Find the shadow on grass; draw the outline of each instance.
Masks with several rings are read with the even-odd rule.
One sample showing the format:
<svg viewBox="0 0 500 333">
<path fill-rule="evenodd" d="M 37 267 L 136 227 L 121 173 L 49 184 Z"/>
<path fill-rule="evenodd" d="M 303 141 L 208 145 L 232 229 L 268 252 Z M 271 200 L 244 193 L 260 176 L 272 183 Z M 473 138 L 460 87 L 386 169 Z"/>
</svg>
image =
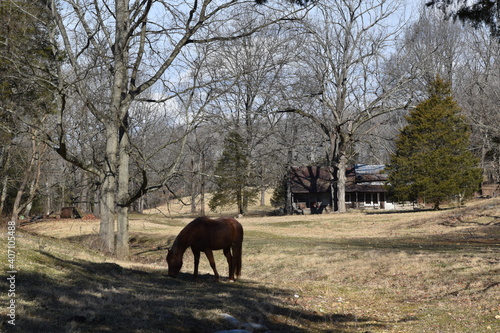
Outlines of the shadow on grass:
<svg viewBox="0 0 500 333">
<path fill-rule="evenodd" d="M 17 311 L 16 326 L 4 325 L 8 332 L 131 332 L 197 332 L 201 333 L 234 328 L 220 318 L 217 313 L 228 313 L 243 322 L 259 323 L 268 327 L 271 332 L 354 332 L 352 324 L 356 324 L 356 332 L 361 327 L 368 329 L 377 327 L 370 318 L 361 318 L 346 314 L 337 314 L 326 316 L 306 311 L 289 301 L 290 291 L 271 289 L 254 282 L 242 280 L 235 283 L 220 282 L 216 283 L 211 275 L 202 276 L 194 281 L 191 274 L 182 274 L 176 280 L 165 276 L 165 272 L 150 272 L 124 268 L 114 263 L 96 263 L 77 259 L 65 260 L 55 255 L 42 251 L 36 251 L 38 256 L 45 264 L 61 273 L 51 277 L 41 271 L 29 271 L 19 272 L 18 281 L 18 298 L 21 302 Z M 319 325 L 324 328 L 310 329 Z"/>
</svg>

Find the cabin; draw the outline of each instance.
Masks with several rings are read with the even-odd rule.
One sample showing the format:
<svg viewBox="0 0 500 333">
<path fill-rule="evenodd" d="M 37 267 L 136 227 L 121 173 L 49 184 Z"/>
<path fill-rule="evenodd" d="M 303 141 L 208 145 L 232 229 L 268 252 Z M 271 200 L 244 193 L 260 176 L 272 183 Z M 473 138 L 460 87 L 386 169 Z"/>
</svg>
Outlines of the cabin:
<svg viewBox="0 0 500 333">
<path fill-rule="evenodd" d="M 388 192 L 385 185 L 389 176 L 385 171 L 385 165 L 375 165 L 357 164 L 352 168 L 348 169 L 346 172 L 347 179 L 346 184 L 346 204 L 347 208 L 356 209 L 394 209 L 394 206 L 392 202 L 388 200 Z"/>
<path fill-rule="evenodd" d="M 332 211 L 334 204 L 335 193 L 333 168 L 329 167 L 311 166 L 302 166 L 300 167 L 291 167 L 290 172 L 290 189 L 294 213 L 303 214 L 319 214 Z M 385 172 L 385 165 L 374 165 L 356 164 L 353 168 L 349 168 L 346 172 L 346 209 L 394 209 L 394 205 L 388 200 L 387 189 L 384 187 L 387 180 L 387 175 Z"/>
<path fill-rule="evenodd" d="M 303 166 L 299 167 L 290 167 L 290 189 L 294 213 L 303 214 L 319 214 L 331 211 L 333 199 L 333 169 L 329 167 L 311 166 Z"/>
</svg>

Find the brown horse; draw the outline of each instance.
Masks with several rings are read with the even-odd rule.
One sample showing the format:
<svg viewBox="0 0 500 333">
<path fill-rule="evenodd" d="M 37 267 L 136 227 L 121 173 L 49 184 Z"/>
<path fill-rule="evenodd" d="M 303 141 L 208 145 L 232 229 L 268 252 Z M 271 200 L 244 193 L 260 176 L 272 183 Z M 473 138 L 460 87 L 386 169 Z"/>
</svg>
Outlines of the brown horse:
<svg viewBox="0 0 500 333">
<path fill-rule="evenodd" d="M 168 276 L 176 278 L 183 264 L 183 255 L 189 246 L 194 254 L 194 276 L 197 277 L 200 256 L 200 252 L 204 252 L 206 255 L 214 272 L 216 280 L 219 280 L 219 275 L 216 268 L 212 250 L 218 250 L 222 249 L 229 265 L 229 280 L 232 281 L 241 274 L 243 231 L 242 225 L 233 218 L 225 218 L 211 219 L 207 217 L 199 217 L 188 224 L 179 234 L 176 238 L 171 249 L 169 250 L 166 258 L 168 265 Z"/>
</svg>

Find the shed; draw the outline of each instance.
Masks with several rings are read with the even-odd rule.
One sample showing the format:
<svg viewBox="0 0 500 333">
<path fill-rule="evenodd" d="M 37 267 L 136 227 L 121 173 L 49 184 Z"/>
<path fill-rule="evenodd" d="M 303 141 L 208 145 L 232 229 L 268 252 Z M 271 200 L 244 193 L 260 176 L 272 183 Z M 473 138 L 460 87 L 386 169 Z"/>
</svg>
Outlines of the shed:
<svg viewBox="0 0 500 333">
<path fill-rule="evenodd" d="M 60 217 L 63 218 L 82 218 L 82 215 L 76 207 L 62 207 L 61 210 Z"/>
</svg>

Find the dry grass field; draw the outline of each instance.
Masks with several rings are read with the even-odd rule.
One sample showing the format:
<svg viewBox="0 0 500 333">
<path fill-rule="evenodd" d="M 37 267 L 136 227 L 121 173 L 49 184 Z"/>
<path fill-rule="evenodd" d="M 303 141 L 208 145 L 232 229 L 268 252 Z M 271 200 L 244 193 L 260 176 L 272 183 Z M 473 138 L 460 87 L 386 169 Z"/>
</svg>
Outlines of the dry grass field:
<svg viewBox="0 0 500 333">
<path fill-rule="evenodd" d="M 243 253 L 243 276 L 235 283 L 215 282 L 206 258 L 201 257 L 200 276 L 196 281 L 192 277 L 192 254 L 186 251 L 182 272 L 178 280 L 166 276 L 165 249 L 177 234 L 193 218 L 179 208 L 154 210 L 142 215 L 131 215 L 130 222 L 132 254 L 129 261 L 121 261 L 101 255 L 96 249 L 97 243 L 98 221 L 72 220 L 53 220 L 23 225 L 17 232 L 16 328 L 9 325 L 5 316 L 6 309 L 2 307 L 2 330 L 24 332 L 211 332 L 232 328 L 219 315 L 226 312 L 241 321 L 263 324 L 273 332 L 500 332 L 500 199 L 492 199 L 468 203 L 466 208 L 437 211 L 415 211 L 402 213 L 372 212 L 282 217 L 250 216 L 239 219 L 245 229 Z M 216 257 L 220 275 L 227 275 L 227 264 L 219 250 Z M 2 305 L 9 300 L 2 289 Z M 6 248 L 6 239 L 1 239 L 0 246 Z"/>
</svg>

